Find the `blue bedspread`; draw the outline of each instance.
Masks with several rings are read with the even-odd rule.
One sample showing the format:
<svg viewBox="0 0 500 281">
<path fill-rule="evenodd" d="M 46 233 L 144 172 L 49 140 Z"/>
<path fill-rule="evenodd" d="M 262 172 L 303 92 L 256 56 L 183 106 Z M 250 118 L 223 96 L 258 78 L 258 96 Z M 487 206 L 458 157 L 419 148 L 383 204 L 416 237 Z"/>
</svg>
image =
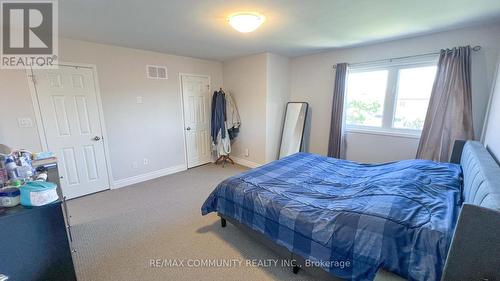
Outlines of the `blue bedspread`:
<svg viewBox="0 0 500 281">
<path fill-rule="evenodd" d="M 363 164 L 305 153 L 299 153 L 229 178 L 218 185 L 202 206 L 202 215 L 217 211 L 224 216 L 233 218 L 259 232 L 314 264 L 322 267 L 333 275 L 349 280 L 372 280 L 380 266 L 411 280 L 440 280 L 459 210 L 458 206 L 461 181 L 461 169 L 459 165 L 421 160 L 409 160 L 384 164 Z"/>
</svg>

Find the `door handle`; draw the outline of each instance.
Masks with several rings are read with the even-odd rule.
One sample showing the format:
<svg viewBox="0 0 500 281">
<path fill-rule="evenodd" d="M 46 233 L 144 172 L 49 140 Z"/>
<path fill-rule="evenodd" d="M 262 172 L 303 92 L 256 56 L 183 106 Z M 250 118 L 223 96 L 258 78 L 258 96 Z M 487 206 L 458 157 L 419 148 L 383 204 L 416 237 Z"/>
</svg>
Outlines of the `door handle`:
<svg viewBox="0 0 500 281">
<path fill-rule="evenodd" d="M 96 136 L 93 138 L 94 141 L 98 141 L 102 139 L 100 138 L 102 137 Z"/>
<path fill-rule="evenodd" d="M 187 127 L 186 130 L 188 130 L 188 131 L 192 129 L 189 127 Z"/>
</svg>

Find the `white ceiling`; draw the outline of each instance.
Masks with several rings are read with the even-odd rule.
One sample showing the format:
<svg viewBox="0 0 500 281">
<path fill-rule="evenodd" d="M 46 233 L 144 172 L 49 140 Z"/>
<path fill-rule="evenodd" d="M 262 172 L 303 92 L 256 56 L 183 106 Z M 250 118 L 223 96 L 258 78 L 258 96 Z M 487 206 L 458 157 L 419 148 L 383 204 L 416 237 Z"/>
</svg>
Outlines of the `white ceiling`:
<svg viewBox="0 0 500 281">
<path fill-rule="evenodd" d="M 63 37 L 149 50 L 208 59 L 221 60 L 268 51 L 287 56 L 297 56 L 332 49 L 359 45 L 452 29 L 500 19 L 500 0 L 421 0 L 417 1 L 397 0 L 263 0 L 257 1 L 225 0 L 60 0 L 59 5 L 60 31 Z M 226 23 L 226 17 L 236 11 L 256 11 L 265 15 L 268 19 L 256 32 L 244 34 L 236 32 Z"/>
</svg>

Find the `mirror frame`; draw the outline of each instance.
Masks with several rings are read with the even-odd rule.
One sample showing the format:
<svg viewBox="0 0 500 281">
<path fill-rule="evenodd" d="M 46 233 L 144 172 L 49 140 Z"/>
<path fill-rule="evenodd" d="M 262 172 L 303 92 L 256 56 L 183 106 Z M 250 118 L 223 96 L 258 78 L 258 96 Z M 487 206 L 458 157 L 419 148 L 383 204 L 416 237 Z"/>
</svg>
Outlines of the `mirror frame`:
<svg viewBox="0 0 500 281">
<path fill-rule="evenodd" d="M 285 112 L 282 124 L 282 127 L 280 140 L 280 144 L 278 148 L 277 159 L 280 160 L 281 158 L 280 156 L 283 139 L 284 128 L 286 121 L 287 113 L 289 104 L 301 104 L 306 106 L 305 112 L 304 123 L 302 128 L 302 132 L 300 142 L 299 149 L 298 153 L 302 151 L 303 141 L 305 131 L 305 127 L 307 120 L 308 110 L 309 106 L 308 102 L 287 102 L 286 106 L 285 107 Z"/>
</svg>

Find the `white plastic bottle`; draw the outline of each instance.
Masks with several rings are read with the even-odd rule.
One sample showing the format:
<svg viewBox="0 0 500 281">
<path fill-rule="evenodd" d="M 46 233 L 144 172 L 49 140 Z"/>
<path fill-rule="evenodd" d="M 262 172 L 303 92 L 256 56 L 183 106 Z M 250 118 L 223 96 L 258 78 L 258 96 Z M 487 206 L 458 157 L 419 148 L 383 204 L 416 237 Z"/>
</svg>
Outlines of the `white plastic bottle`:
<svg viewBox="0 0 500 281">
<path fill-rule="evenodd" d="M 16 171 L 17 165 L 14 160 L 10 157 L 8 157 L 5 162 L 5 167 L 7 171 L 8 176 L 11 180 L 17 178 L 17 173 Z"/>
</svg>

